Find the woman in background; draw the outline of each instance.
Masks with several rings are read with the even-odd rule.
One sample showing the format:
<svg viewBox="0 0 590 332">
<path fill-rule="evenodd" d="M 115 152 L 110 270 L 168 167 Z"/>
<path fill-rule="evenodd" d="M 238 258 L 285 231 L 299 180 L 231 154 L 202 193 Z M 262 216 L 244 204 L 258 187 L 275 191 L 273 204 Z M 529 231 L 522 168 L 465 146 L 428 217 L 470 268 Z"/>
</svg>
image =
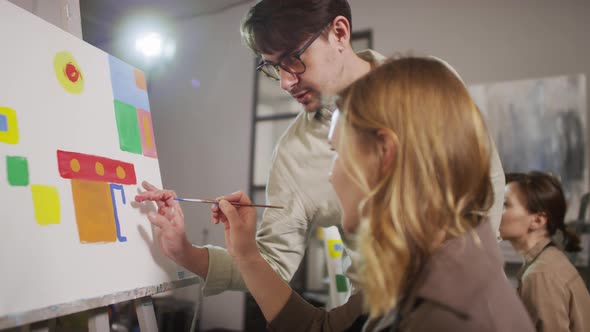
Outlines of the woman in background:
<svg viewBox="0 0 590 332">
<path fill-rule="evenodd" d="M 556 332 L 563 331 L 590 331 L 590 296 L 584 282 L 578 272 L 561 250 L 556 247 L 550 238 L 560 231 L 565 241 L 565 251 L 572 252 L 580 251 L 580 240 L 576 234 L 566 229 L 564 221 L 566 210 L 566 203 L 562 187 L 556 177 L 540 172 L 507 174 L 505 202 L 505 207 L 500 228 L 500 233 L 503 239 L 510 241 L 515 250 L 524 258 L 524 264 L 518 274 L 518 293 L 526 307 L 538 331 Z"/>
<path fill-rule="evenodd" d="M 348 232 L 358 234 L 357 242 L 361 255 L 357 281 L 371 319 L 366 327 L 367 331 L 534 331 L 525 309 L 503 275 L 503 264 L 494 233 L 486 217 L 493 198 L 489 174 L 490 170 L 489 137 L 481 116 L 463 83 L 446 64 L 432 58 L 402 58 L 385 63 L 354 83 L 340 95 L 339 108 L 333 115 L 330 141 L 335 153 L 330 179 L 342 207 L 342 226 Z M 340 331 L 348 309 L 354 309 L 354 301 L 327 313 L 304 302 L 272 269 L 259 253 L 255 240 L 256 219 L 254 207 L 234 207 L 230 202 L 251 203 L 243 192 L 222 197 L 218 207 L 212 207 L 212 219 L 224 221 L 227 246 L 248 286 L 273 331 Z"/>
</svg>

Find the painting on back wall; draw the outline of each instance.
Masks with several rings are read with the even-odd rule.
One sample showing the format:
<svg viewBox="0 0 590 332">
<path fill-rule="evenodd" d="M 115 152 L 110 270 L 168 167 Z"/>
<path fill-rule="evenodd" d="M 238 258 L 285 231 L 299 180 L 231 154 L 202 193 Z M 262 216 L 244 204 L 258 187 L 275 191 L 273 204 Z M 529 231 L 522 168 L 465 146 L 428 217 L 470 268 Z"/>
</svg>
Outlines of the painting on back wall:
<svg viewBox="0 0 590 332">
<path fill-rule="evenodd" d="M 537 170 L 551 173 L 559 178 L 563 185 L 568 203 L 566 222 L 571 222 L 577 219 L 581 196 L 589 190 L 588 181 L 588 155 L 586 147 L 587 133 L 586 83 L 584 74 L 506 82 L 470 86 L 472 96 L 484 115 L 490 132 L 495 142 L 505 173 Z M 586 235 L 583 240 L 584 244 L 584 252 L 576 256 L 576 264 L 588 265 L 588 255 L 589 239 Z M 510 262 L 518 257 L 505 257 Z"/>
</svg>

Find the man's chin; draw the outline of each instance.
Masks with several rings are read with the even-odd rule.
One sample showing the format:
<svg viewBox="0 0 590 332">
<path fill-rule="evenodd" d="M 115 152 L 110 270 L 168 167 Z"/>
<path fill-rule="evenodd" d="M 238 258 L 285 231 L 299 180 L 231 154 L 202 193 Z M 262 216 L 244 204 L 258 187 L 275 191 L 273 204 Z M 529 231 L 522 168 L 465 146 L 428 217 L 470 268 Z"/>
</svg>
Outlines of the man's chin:
<svg viewBox="0 0 590 332">
<path fill-rule="evenodd" d="M 319 101 L 315 100 L 314 100 L 302 105 L 303 107 L 306 112 L 316 112 L 321 110 L 322 109 L 322 105 Z"/>
</svg>

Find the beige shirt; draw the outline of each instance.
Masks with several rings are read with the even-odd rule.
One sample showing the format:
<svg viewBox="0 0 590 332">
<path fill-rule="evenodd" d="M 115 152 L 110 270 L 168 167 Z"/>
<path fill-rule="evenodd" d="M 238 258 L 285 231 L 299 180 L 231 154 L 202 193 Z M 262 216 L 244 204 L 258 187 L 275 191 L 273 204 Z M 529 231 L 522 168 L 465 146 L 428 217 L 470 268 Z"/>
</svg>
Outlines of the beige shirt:
<svg viewBox="0 0 590 332">
<path fill-rule="evenodd" d="M 276 272 L 286 281 L 291 279 L 301 262 L 310 237 L 312 226 L 326 227 L 335 225 L 340 228 L 341 214 L 337 198 L 328 180 L 328 174 L 331 167 L 334 152 L 329 149 L 328 138 L 331 116 L 328 111 L 323 110 L 315 113 L 301 112 L 280 139 L 275 149 L 267 185 L 267 204 L 285 206 L 285 209 L 265 209 L 257 234 L 257 242 L 260 252 Z M 246 286 L 228 251 L 221 247 L 207 246 L 209 254 L 209 268 L 203 291 L 205 295 L 212 295 L 227 290 L 246 290 Z M 503 203 L 505 178 L 501 163 L 492 140 L 492 151 L 491 178 L 495 196 L 494 204 L 490 211 L 490 218 L 493 229 L 498 230 Z M 357 54 L 362 58 L 377 65 L 383 62 L 386 58 L 370 49 Z M 340 230 L 348 253 L 354 260 L 356 253 L 350 249 L 351 238 Z"/>
<path fill-rule="evenodd" d="M 561 250 L 554 246 L 548 246 L 551 240 L 545 239 L 534 246 L 525 256 L 525 263 L 518 275 L 519 286 L 518 293 L 526 307 L 538 331 L 554 332 L 567 331 L 579 332 L 590 331 L 590 296 L 583 280 L 578 272 Z"/>
<path fill-rule="evenodd" d="M 396 331 L 428 332 L 432 331 L 499 332 L 533 332 L 534 328 L 526 310 L 503 273 L 503 261 L 497 245 L 495 234 L 486 222 L 478 226 L 475 231 L 469 232 L 458 238 L 450 240 L 430 258 L 421 272 L 413 279 L 414 283 L 406 298 L 399 307 L 382 317 L 366 324 L 364 331 L 389 331 L 396 319 L 400 319 Z M 362 298 L 360 294 L 355 295 L 345 304 L 328 312 L 311 306 L 294 293 L 278 315 L 269 325 L 269 330 L 279 332 L 320 331 L 324 332 L 341 331 L 348 329 L 362 312 Z"/>
</svg>

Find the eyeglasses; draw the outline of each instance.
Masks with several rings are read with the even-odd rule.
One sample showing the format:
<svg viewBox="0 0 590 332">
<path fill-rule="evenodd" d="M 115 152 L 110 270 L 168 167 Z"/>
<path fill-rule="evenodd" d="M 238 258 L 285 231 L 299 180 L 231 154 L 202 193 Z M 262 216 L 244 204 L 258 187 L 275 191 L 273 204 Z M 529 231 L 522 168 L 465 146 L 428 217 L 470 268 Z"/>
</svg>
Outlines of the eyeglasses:
<svg viewBox="0 0 590 332">
<path fill-rule="evenodd" d="M 304 63 L 301 59 L 301 56 L 306 50 L 321 34 L 325 27 L 323 27 L 307 42 L 304 45 L 301 49 L 294 53 L 282 55 L 279 59 L 277 64 L 264 60 L 260 62 L 256 69 L 260 71 L 270 78 L 277 81 L 280 80 L 280 73 L 279 68 L 294 75 L 298 75 L 302 74 L 306 71 L 306 67 Z"/>
</svg>

